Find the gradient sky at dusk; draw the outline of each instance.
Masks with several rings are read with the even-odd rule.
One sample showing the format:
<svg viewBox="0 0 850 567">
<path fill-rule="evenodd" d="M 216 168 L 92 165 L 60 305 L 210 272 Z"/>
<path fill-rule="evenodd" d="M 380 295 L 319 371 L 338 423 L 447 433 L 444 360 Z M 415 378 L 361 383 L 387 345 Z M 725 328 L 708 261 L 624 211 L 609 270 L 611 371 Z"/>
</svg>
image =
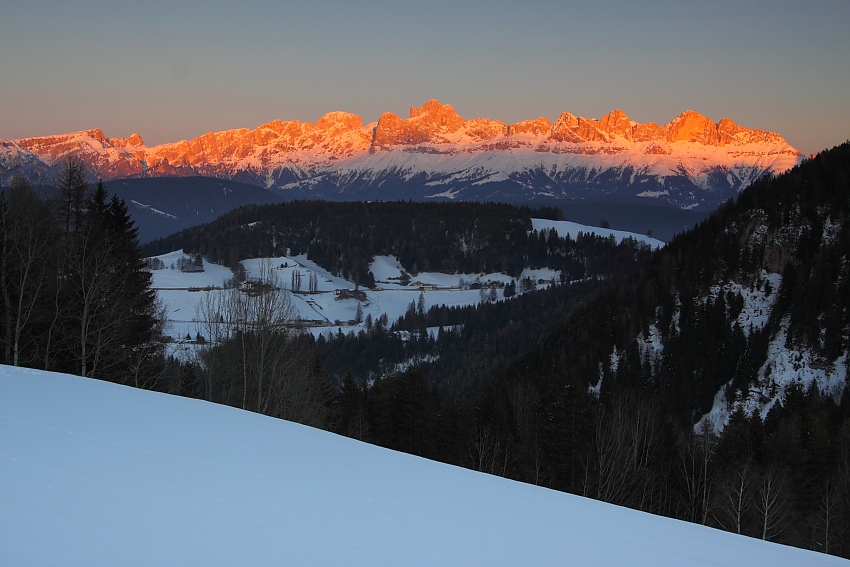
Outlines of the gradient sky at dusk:
<svg viewBox="0 0 850 567">
<path fill-rule="evenodd" d="M 716 120 L 727 116 L 743 126 L 776 131 L 807 155 L 850 139 L 850 1 L 666 2 L 598 1 L 577 3 L 558 1 L 423 2 L 371 1 L 367 5 L 346 1 L 279 2 L 31 1 L 5 3 L 0 22 L 0 138 L 8 139 L 100 128 L 111 138 L 138 132 L 149 146 L 230 128 L 253 127 L 275 119 L 311 121 L 332 110 L 346 110 L 374 122 L 385 110 L 407 117 L 409 108 L 432 98 L 451 104 L 464 118 L 485 117 L 511 122 L 543 116 L 554 119 L 562 112 L 597 118 L 619 107 L 635 121 L 666 123 L 687 108 Z"/>
</svg>

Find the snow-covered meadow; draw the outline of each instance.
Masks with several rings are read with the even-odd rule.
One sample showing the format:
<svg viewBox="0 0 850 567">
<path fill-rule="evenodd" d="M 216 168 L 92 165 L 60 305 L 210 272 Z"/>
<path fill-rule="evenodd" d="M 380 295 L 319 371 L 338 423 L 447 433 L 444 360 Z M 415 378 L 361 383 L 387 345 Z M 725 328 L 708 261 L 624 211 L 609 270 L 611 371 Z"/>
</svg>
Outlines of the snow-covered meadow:
<svg viewBox="0 0 850 567">
<path fill-rule="evenodd" d="M 433 306 L 467 306 L 490 300 L 504 300 L 504 286 L 515 279 L 502 273 L 478 274 L 450 274 L 421 272 L 411 277 L 407 286 L 399 282 L 403 269 L 394 257 L 377 256 L 370 266 L 377 285 L 375 289 L 361 289 L 363 295 L 358 299 L 338 292 L 355 289 L 355 283 L 335 276 L 302 255 L 260 259 L 249 259 L 242 262 L 249 279 L 258 276 L 261 262 L 268 262 L 279 284 L 293 290 L 293 274 L 301 274 L 300 292 L 291 295 L 298 316 L 313 335 L 357 332 L 364 328 L 367 316 L 376 321 L 385 314 L 390 323 L 404 315 L 411 303 L 417 303 L 421 293 L 426 310 Z M 175 266 L 184 253 L 178 251 L 159 256 L 166 268 L 153 271 L 153 286 L 166 308 L 170 326 L 169 333 L 177 342 L 176 349 L 189 348 L 185 343 L 187 336 L 194 340 L 200 329 L 196 308 L 205 295 L 214 291 L 204 288 L 221 288 L 234 274 L 227 268 L 204 261 L 204 272 L 182 272 Z M 538 231 L 556 229 L 560 236 L 570 235 L 574 238 L 581 232 L 598 234 L 606 238 L 612 235 L 619 241 L 630 237 L 656 248 L 665 244 L 647 236 L 580 225 L 571 222 L 532 219 L 533 227 Z M 540 288 L 560 279 L 560 273 L 550 269 L 525 269 L 516 282 L 529 277 Z M 316 293 L 309 293 L 308 282 L 314 274 L 316 278 Z M 358 306 L 361 312 L 361 321 L 356 323 Z M 469 288 L 473 284 L 480 284 L 482 289 Z"/>
<path fill-rule="evenodd" d="M 281 420 L 197 400 L 144 391 L 96 380 L 0 365 L 0 564 L 8 566 L 175 565 L 487 565 L 535 565 L 724 567 L 847 566 L 845 560 L 643 513 L 406 455 Z"/>
<path fill-rule="evenodd" d="M 649 236 L 629 232 L 589 226 L 583 225 L 569 221 L 557 221 L 546 219 L 532 219 L 533 228 L 539 232 L 546 230 L 556 230 L 558 235 L 563 238 L 568 235 L 575 240 L 579 233 L 592 234 L 606 238 L 613 237 L 618 243 L 627 238 L 631 238 L 648 245 L 653 249 L 657 249 L 663 247 L 665 243 Z"/>
</svg>

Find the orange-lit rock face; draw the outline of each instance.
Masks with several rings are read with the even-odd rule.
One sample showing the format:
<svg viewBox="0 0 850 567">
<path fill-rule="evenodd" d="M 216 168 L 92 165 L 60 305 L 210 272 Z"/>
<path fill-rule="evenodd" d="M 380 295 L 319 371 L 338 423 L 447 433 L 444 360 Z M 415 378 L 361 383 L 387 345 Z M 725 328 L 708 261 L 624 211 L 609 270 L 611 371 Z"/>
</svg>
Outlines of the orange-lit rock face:
<svg viewBox="0 0 850 567">
<path fill-rule="evenodd" d="M 505 136 L 508 126 L 499 121 L 482 118 L 477 118 L 470 120 L 464 120 L 463 125 L 463 129 L 467 135 L 477 142 L 482 142 Z"/>
<path fill-rule="evenodd" d="M 464 126 L 464 121 L 450 105 L 444 105 L 435 100 L 429 100 L 421 108 L 410 107 L 410 118 L 404 120 L 392 113 L 384 113 L 379 120 L 374 134 L 373 147 L 378 148 L 400 145 L 416 145 L 424 143 L 437 143 L 446 142 L 446 136 L 455 133 Z M 478 124 L 479 128 L 484 125 Z"/>
<path fill-rule="evenodd" d="M 328 135 L 332 136 L 349 131 L 359 131 L 362 127 L 362 117 L 350 113 L 337 111 L 328 113 L 323 116 L 317 121 L 316 126 L 318 129 L 326 131 Z"/>
<path fill-rule="evenodd" d="M 463 124 L 463 120 L 456 112 L 451 105 L 443 104 L 436 100 L 429 100 L 420 108 L 410 107 L 410 120 L 418 119 L 423 127 L 428 128 L 438 128 L 450 132 L 456 132 Z"/>
<path fill-rule="evenodd" d="M 666 126 L 667 134 L 667 141 L 672 143 L 678 141 L 693 142 L 700 143 L 704 145 L 717 145 L 717 139 L 716 125 L 708 118 L 694 111 L 688 110 L 677 117 Z"/>
<path fill-rule="evenodd" d="M 578 133 L 580 119 L 567 112 L 563 112 L 553 125 L 549 138 L 554 141 L 559 142 L 567 142 L 578 143 L 586 141 Z"/>
<path fill-rule="evenodd" d="M 579 143 L 584 142 L 609 142 L 618 137 L 622 137 L 628 140 L 632 139 L 633 127 L 627 115 L 620 110 L 614 110 L 600 120 L 576 117 L 568 113 L 563 113 L 553 127 L 550 139 L 561 142 Z"/>
<path fill-rule="evenodd" d="M 253 129 L 239 129 L 205 134 L 195 139 L 146 148 L 140 135 L 109 139 L 98 129 L 60 135 L 3 142 L 1 148 L 4 153 L 23 151 L 51 166 L 72 155 L 81 160 L 91 174 L 105 179 L 139 174 L 172 175 L 209 174 L 227 177 L 245 169 L 261 173 L 291 164 L 320 168 L 335 160 L 400 148 L 428 145 L 423 151 L 440 153 L 533 150 L 540 153 L 586 155 L 620 154 L 632 146 L 635 155 L 672 155 L 676 144 L 681 142 L 706 146 L 740 146 L 755 144 L 785 145 L 784 153 L 795 153 L 778 134 L 740 127 L 727 117 L 716 123 L 695 111 L 686 111 L 666 125 L 633 123 L 622 110 L 615 110 L 600 119 L 584 118 L 564 112 L 553 123 L 544 117 L 510 125 L 486 118 L 463 119 L 450 105 L 430 100 L 420 107 L 411 107 L 409 118 L 402 118 L 390 112 L 382 114 L 377 123 L 364 127 L 362 118 L 354 114 L 338 111 L 327 113 L 314 123 L 275 120 Z"/>
<path fill-rule="evenodd" d="M 660 127 L 654 122 L 650 122 L 648 123 L 638 124 L 633 127 L 632 132 L 632 140 L 636 142 L 643 142 L 654 141 L 664 139 L 663 133 Z"/>
<path fill-rule="evenodd" d="M 548 118 L 542 117 L 535 120 L 527 120 L 509 126 L 507 133 L 507 136 L 526 134 L 531 134 L 535 136 L 544 136 L 549 134 L 552 129 L 552 124 Z"/>
<path fill-rule="evenodd" d="M 579 117 L 576 132 L 581 140 L 586 141 L 607 141 L 607 137 L 605 135 L 599 128 L 599 122 L 595 119 L 590 119 Z"/>
<path fill-rule="evenodd" d="M 164 145 L 150 149 L 153 164 L 166 160 L 172 165 L 181 160 L 190 165 L 206 165 L 222 163 L 240 164 L 246 161 L 253 161 L 248 166 L 256 168 L 268 165 L 274 156 L 290 154 L 302 151 L 313 151 L 324 154 L 329 153 L 336 158 L 353 155 L 368 148 L 371 137 L 362 131 L 362 120 L 359 116 L 344 112 L 331 112 L 321 117 L 316 124 L 293 121 L 284 122 L 277 120 L 264 124 L 253 130 L 242 129 L 206 134 L 193 140 Z"/>
<path fill-rule="evenodd" d="M 108 138 L 108 144 L 116 148 L 142 148 L 144 145 L 141 136 L 135 133 L 127 138 Z"/>
<path fill-rule="evenodd" d="M 86 132 L 87 135 L 98 141 L 102 143 L 107 143 L 107 139 L 103 132 L 99 129 L 94 129 Z"/>
<path fill-rule="evenodd" d="M 94 129 L 83 132 L 19 140 L 15 142 L 21 147 L 39 156 L 44 157 L 51 161 L 59 158 L 64 155 L 76 153 L 80 150 L 102 149 L 108 145 L 108 141 L 101 129 Z"/>
<path fill-rule="evenodd" d="M 622 111 L 618 109 L 600 119 L 599 124 L 599 128 L 608 135 L 609 139 L 617 136 L 621 136 L 627 139 L 632 139 L 632 126 L 628 116 Z"/>
<path fill-rule="evenodd" d="M 738 145 L 750 143 L 757 143 L 764 142 L 777 144 L 785 142 L 780 135 L 774 133 L 752 129 L 744 128 L 735 124 L 730 118 L 724 118 L 717 124 L 717 131 L 718 145 Z"/>
<path fill-rule="evenodd" d="M 381 116 L 375 129 L 373 141 L 373 146 L 379 147 L 410 143 L 410 131 L 398 116 L 390 112 L 385 112 Z"/>
</svg>

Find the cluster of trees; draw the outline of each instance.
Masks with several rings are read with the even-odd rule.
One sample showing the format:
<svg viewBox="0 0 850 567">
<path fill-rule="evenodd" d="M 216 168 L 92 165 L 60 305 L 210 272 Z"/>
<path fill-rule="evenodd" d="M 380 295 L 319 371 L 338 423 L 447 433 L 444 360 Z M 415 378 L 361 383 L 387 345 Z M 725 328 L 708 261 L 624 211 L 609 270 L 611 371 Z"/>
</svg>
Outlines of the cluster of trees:
<svg viewBox="0 0 850 567">
<path fill-rule="evenodd" d="M 57 182 L 58 192 L 46 198 L 39 196 L 28 181 L 21 177 L 12 178 L 10 187 L 0 193 L 0 289 L 3 307 L 2 343 L 4 364 L 27 366 L 114 380 L 139 386 L 151 386 L 163 361 L 162 317 L 149 284 L 150 280 L 125 203 L 113 196 L 110 200 L 102 182 L 92 191 L 80 163 L 69 161 Z"/>
<path fill-rule="evenodd" d="M 505 285 L 504 294 L 510 301 L 485 302 L 475 306 L 454 307 L 435 305 L 425 310 L 418 302 L 412 303 L 406 314 L 390 325 L 368 324 L 362 333 L 319 338 L 317 346 L 331 375 L 340 380 L 348 373 L 361 382 L 386 373 L 396 365 L 412 359 L 432 360 L 422 368 L 429 383 L 467 391 L 498 376 L 562 325 L 574 312 L 584 307 L 605 290 L 615 288 L 650 262 L 651 251 L 631 239 L 619 243 L 587 234 L 572 242 L 577 254 L 593 258 L 583 280 L 545 287 L 532 292 L 537 283 L 527 279 Z M 411 341 L 402 339 L 412 335 Z"/>
<path fill-rule="evenodd" d="M 312 340 L 296 332 L 297 320 L 288 292 L 276 281 L 274 272 L 267 263 L 247 293 L 235 285 L 208 294 L 200 305 L 203 327 L 197 334 L 199 345 L 197 359 L 181 361 L 170 355 L 164 312 L 150 287 L 150 268 L 162 267 L 146 264 L 124 201 L 108 194 L 102 182 L 90 188 L 83 167 L 77 162 L 69 160 L 56 184 L 56 192 L 41 198 L 25 178 L 16 177 L 0 195 L 0 292 L 2 296 L 2 363 L 76 374 L 222 403 L 318 427 L 327 426 L 329 392 L 327 376 Z M 182 270 L 202 269 L 201 256 L 195 255 L 180 262 Z"/>
<path fill-rule="evenodd" d="M 759 538 L 850 557 L 850 391 L 837 403 L 813 390 L 791 389 L 782 404 L 775 406 L 763 421 L 757 412 L 749 417 L 739 410 L 720 433 L 707 424 L 697 429 L 680 425 L 676 412 L 657 399 L 627 387 L 618 390 L 602 401 L 580 384 L 557 385 L 534 377 L 493 381 L 465 395 L 452 390 L 442 391 L 429 384 L 420 370 L 413 370 L 376 380 L 370 388 L 362 387 L 350 376 L 344 380 L 333 406 L 333 427 L 338 433 L 394 449 L 481 471 Z"/>
<path fill-rule="evenodd" d="M 234 287 L 210 292 L 199 302 L 197 316 L 200 327 L 198 333 L 205 338 L 205 345 L 198 347 L 196 361 L 187 375 L 178 381 L 182 395 L 197 397 L 316 427 L 323 427 L 326 423 L 329 394 L 327 377 L 312 340 L 299 332 L 298 318 L 289 293 L 281 283 L 269 262 L 263 262 L 250 287 L 244 290 Z"/>
<path fill-rule="evenodd" d="M 178 269 L 183 272 L 200 272 L 204 271 L 202 257 L 198 254 L 196 254 L 191 257 L 184 256 L 178 259 L 177 264 Z"/>
</svg>

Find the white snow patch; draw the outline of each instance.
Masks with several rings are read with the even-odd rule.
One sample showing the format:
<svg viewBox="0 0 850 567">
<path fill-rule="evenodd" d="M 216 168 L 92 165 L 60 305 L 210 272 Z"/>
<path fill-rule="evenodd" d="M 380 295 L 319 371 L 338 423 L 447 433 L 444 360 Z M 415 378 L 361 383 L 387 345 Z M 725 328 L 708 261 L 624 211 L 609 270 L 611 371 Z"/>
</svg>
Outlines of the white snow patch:
<svg viewBox="0 0 850 567">
<path fill-rule="evenodd" d="M 454 189 L 451 189 L 438 193 L 426 196 L 426 198 L 432 199 L 441 198 L 445 198 L 449 199 L 454 200 L 459 193 L 459 190 Z"/>
<path fill-rule="evenodd" d="M 607 229 L 583 225 L 569 221 L 557 221 L 545 219 L 539 219 L 531 218 L 533 229 L 539 232 L 543 230 L 556 230 L 559 237 L 564 237 L 568 234 L 572 239 L 576 239 L 579 233 L 592 234 L 606 238 L 613 237 L 619 243 L 628 238 L 633 239 L 648 245 L 654 249 L 662 248 L 666 244 L 659 240 L 644 235 L 623 231 Z"/>
<path fill-rule="evenodd" d="M 774 304 L 777 299 L 781 283 L 781 275 L 762 270 L 760 276 L 751 287 L 746 287 L 737 282 L 728 282 L 722 286 L 716 285 L 711 288 L 710 297 L 715 300 L 721 291 L 725 294 L 729 292 L 742 296 L 744 302 L 743 309 L 736 320 L 747 338 L 752 330 L 761 330 L 767 324 Z"/>
<path fill-rule="evenodd" d="M 827 246 L 835 243 L 842 226 L 841 222 L 835 222 L 828 216 L 824 222 L 822 235 L 823 245 Z"/>
<path fill-rule="evenodd" d="M 410 285 L 402 285 L 397 280 L 403 269 L 397 259 L 387 256 L 377 256 L 370 267 L 378 285 L 375 289 L 360 288 L 366 300 L 349 297 L 343 299 L 336 292 L 355 289 L 355 283 L 331 274 L 302 255 L 259 259 L 247 259 L 242 262 L 248 278 L 257 278 L 261 262 L 269 262 L 280 286 L 291 290 L 294 273 L 301 273 L 301 288 L 291 296 L 296 312 L 305 328 L 315 336 L 352 332 L 356 334 L 365 328 L 365 320 L 370 314 L 374 322 L 384 314 L 391 324 L 404 315 L 411 303 L 417 303 L 420 294 L 424 294 L 426 310 L 433 306 L 458 307 L 476 305 L 482 300 L 481 291 L 476 289 L 461 289 L 458 284 L 462 278 L 469 284 L 478 279 L 489 297 L 490 285 L 496 290 L 497 300 L 503 300 L 503 286 L 514 279 L 504 274 L 450 274 L 423 272 L 411 276 Z M 175 340 L 176 354 L 184 359 L 195 347 L 194 343 L 186 343 L 187 335 L 193 339 L 202 329 L 195 312 L 203 296 L 219 292 L 224 282 L 234 276 L 228 268 L 204 261 L 205 272 L 187 273 L 169 267 L 185 254 L 177 251 L 157 257 L 165 263 L 166 269 L 153 271 L 153 289 L 165 304 L 170 327 L 168 333 Z M 545 268 L 524 270 L 520 278 L 530 277 L 537 288 L 547 287 L 560 280 L 560 271 Z M 317 276 L 317 293 L 310 293 L 309 281 L 312 274 Z M 359 324 L 355 323 L 358 304 L 364 317 Z"/>
<path fill-rule="evenodd" d="M 763 420 L 774 406 L 783 402 L 787 388 L 796 382 L 805 391 L 815 382 L 821 394 L 827 394 L 839 401 L 846 385 L 847 375 L 848 351 L 832 362 L 825 360 L 809 349 L 793 348 L 786 348 L 788 318 L 783 321 L 780 331 L 769 342 L 767 359 L 758 372 L 757 384 L 750 386 L 749 390 L 742 394 L 728 391 L 729 383 L 717 394 L 711 411 L 699 421 L 710 421 L 718 432 L 728 423 L 729 416 L 740 406 L 748 416 L 757 411 Z"/>
<path fill-rule="evenodd" d="M 609 358 L 609 366 L 613 375 L 616 373 L 618 369 L 620 360 L 620 356 L 615 345 Z"/>
<path fill-rule="evenodd" d="M 160 210 L 156 209 L 149 205 L 133 200 L 131 200 L 131 204 L 135 205 L 137 207 L 168 218 L 177 219 L 177 217 L 173 215 Z"/>
<path fill-rule="evenodd" d="M 649 190 L 645 190 L 635 195 L 639 197 L 651 198 L 655 198 L 665 196 L 669 194 L 669 190 L 655 190 L 657 191 Z"/>
<path fill-rule="evenodd" d="M 392 279 L 396 279 L 400 277 L 403 271 L 403 268 L 396 258 L 391 256 L 376 256 L 369 268 L 375 278 L 376 282 L 387 283 Z"/>
<path fill-rule="evenodd" d="M 436 361 L 440 358 L 438 356 L 429 354 L 424 356 L 413 357 L 402 362 L 395 364 L 393 368 L 393 372 L 399 374 L 403 373 L 416 366 L 423 363 L 431 363 Z"/>
<path fill-rule="evenodd" d="M 209 293 L 211 288 L 221 288 L 225 281 L 233 277 L 233 273 L 229 268 L 203 261 L 204 272 L 182 272 L 176 268 L 177 260 L 186 255 L 181 251 L 177 251 L 157 256 L 166 265 L 165 269 L 152 271 L 152 288 L 165 306 L 169 325 L 168 334 L 176 341 L 184 341 L 187 335 L 195 338 L 199 329 L 196 314 L 196 307 L 204 296 Z M 176 354 L 182 356 L 188 353 L 178 342 Z"/>
<path fill-rule="evenodd" d="M 639 335 L 636 339 L 642 360 L 647 360 L 654 369 L 663 355 L 664 346 L 663 344 L 660 330 L 654 324 L 649 326 L 647 336 Z"/>
</svg>

